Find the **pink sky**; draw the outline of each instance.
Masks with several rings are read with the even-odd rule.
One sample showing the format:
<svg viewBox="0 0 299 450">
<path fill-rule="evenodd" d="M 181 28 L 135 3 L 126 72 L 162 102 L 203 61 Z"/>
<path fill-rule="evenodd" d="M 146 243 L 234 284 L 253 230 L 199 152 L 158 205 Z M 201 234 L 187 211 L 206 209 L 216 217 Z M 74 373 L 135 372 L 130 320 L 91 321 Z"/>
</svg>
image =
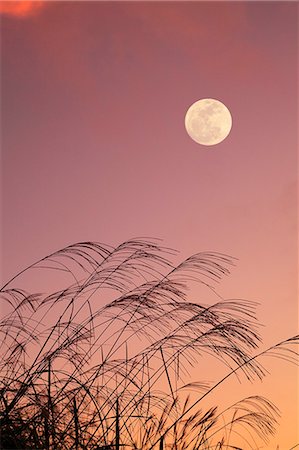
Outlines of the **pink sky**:
<svg viewBox="0 0 299 450">
<path fill-rule="evenodd" d="M 19 270 L 52 251 L 78 241 L 93 240 L 115 245 L 131 237 L 148 236 L 163 238 L 165 245 L 181 250 L 182 258 L 199 251 L 209 250 L 223 252 L 237 257 L 239 261 L 231 276 L 218 289 L 224 297 L 240 297 L 260 301 L 259 318 L 266 326 L 263 330 L 265 344 L 271 344 L 298 332 L 297 288 L 297 125 L 298 121 L 297 106 L 297 4 L 293 2 L 147 2 L 56 2 L 20 12 L 4 1 L 2 7 L 2 176 L 3 180 L 2 237 L 3 280 L 7 280 Z M 289 449 L 298 442 L 298 401 L 295 369 L 280 363 L 271 363 L 271 377 L 257 387 L 261 393 L 269 396 L 282 410 L 281 426 L 267 449 Z M 233 116 L 233 127 L 228 139 L 214 147 L 202 147 L 189 139 L 184 127 L 184 113 L 194 101 L 207 97 L 217 98 L 226 104 Z"/>
</svg>

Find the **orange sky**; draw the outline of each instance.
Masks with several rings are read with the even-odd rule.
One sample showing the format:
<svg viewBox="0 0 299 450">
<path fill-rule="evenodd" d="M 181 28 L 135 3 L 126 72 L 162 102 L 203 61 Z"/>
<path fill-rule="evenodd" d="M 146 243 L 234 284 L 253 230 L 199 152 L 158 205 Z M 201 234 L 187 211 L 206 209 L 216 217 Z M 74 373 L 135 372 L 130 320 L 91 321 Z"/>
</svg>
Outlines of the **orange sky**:
<svg viewBox="0 0 299 450">
<path fill-rule="evenodd" d="M 20 18 L 29 16 L 40 10 L 41 8 L 45 6 L 45 2 L 39 1 L 0 1 L 0 13 L 11 16 L 19 17 Z"/>
<path fill-rule="evenodd" d="M 245 298 L 260 301 L 259 314 L 266 346 L 298 331 L 297 284 L 297 190 L 298 184 L 297 161 L 297 53 L 297 4 L 292 2 L 54 2 L 43 8 L 43 2 L 1 2 L 2 86 L 3 254 L 3 280 L 7 279 L 20 269 L 56 249 L 77 241 L 94 240 L 114 245 L 133 236 L 161 237 L 166 245 L 180 250 L 182 258 L 203 250 L 217 251 L 236 256 L 239 260 L 231 276 L 218 287 L 224 297 Z M 281 427 L 267 448 L 286 450 L 299 441 L 298 420 L 297 372 L 286 364 L 269 362 L 272 376 L 257 387 L 260 393 L 269 396 L 282 410 Z M 212 148 L 203 148 L 190 139 L 184 130 L 184 114 L 192 102 L 205 97 L 217 98 L 228 106 L 233 116 L 233 131 L 224 142 Z"/>
</svg>

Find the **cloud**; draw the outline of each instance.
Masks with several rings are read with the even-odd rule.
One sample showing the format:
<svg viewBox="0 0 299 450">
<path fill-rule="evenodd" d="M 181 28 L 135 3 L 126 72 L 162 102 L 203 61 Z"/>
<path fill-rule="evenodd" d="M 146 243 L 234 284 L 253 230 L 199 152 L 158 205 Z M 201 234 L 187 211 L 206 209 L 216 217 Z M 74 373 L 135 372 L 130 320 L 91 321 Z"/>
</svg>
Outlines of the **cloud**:
<svg viewBox="0 0 299 450">
<path fill-rule="evenodd" d="M 0 14 L 6 15 L 19 18 L 24 18 L 36 13 L 45 6 L 45 1 L 0 1 Z"/>
</svg>

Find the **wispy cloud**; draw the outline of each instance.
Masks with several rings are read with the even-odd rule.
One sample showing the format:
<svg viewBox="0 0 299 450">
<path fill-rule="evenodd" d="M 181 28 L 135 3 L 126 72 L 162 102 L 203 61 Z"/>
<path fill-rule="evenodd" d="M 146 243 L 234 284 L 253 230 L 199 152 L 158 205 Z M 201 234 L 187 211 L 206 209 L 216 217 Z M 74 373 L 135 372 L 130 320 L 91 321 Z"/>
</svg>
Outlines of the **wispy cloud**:
<svg viewBox="0 0 299 450">
<path fill-rule="evenodd" d="M 43 1 L 0 1 L 0 14 L 8 15 L 19 18 L 24 18 L 36 13 L 40 11 L 47 3 Z"/>
</svg>

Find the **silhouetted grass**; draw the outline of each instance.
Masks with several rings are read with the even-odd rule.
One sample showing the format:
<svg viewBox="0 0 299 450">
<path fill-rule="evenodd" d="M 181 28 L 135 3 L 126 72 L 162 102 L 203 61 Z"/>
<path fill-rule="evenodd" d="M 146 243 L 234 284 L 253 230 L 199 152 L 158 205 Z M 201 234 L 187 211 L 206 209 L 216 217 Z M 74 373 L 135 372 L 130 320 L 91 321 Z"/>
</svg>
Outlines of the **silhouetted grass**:
<svg viewBox="0 0 299 450">
<path fill-rule="evenodd" d="M 199 253 L 174 266 L 170 259 L 174 253 L 152 241 L 137 239 L 128 241 L 115 248 L 89 242 L 72 245 L 48 256 L 21 272 L 1 289 L 1 301 L 6 302 L 9 311 L 0 322 L 1 344 L 1 359 L 0 412 L 2 449 L 73 449 L 104 450 L 124 448 L 138 450 L 164 449 L 181 450 L 210 449 L 233 449 L 235 440 L 243 436 L 244 449 L 257 448 L 257 440 L 265 440 L 275 432 L 279 411 L 270 401 L 260 396 L 245 398 L 222 411 L 217 407 L 205 407 L 205 400 L 228 379 L 237 376 L 240 381 L 262 379 L 266 374 L 259 357 L 268 354 L 297 363 L 297 335 L 266 350 L 258 350 L 261 342 L 255 312 L 256 304 L 243 300 L 218 300 L 210 305 L 188 299 L 188 285 L 196 282 L 214 292 L 215 283 L 228 273 L 233 261 L 230 257 L 216 253 Z M 227 367 L 227 371 L 212 383 L 188 379 L 190 367 L 205 363 L 205 356 L 217 358 Z M 27 277 L 41 280 L 41 269 L 48 277 L 43 281 L 52 291 L 48 294 L 27 293 L 15 285 Z M 50 280 L 53 270 L 63 287 L 53 289 Z"/>
</svg>

